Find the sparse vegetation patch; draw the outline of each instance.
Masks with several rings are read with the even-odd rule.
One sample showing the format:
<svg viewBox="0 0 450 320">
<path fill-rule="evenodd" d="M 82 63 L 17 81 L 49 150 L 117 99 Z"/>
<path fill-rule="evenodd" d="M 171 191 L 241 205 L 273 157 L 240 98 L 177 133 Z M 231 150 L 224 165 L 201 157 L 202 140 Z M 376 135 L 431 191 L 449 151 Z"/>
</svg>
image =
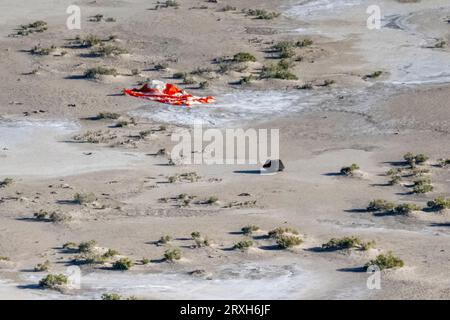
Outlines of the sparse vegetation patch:
<svg viewBox="0 0 450 320">
<path fill-rule="evenodd" d="M 439 197 L 427 202 L 427 207 L 434 211 L 441 211 L 450 208 L 450 199 L 448 199 L 441 197 Z"/>
<path fill-rule="evenodd" d="M 349 176 L 353 174 L 355 171 L 360 169 L 359 165 L 358 165 L 354 163 L 350 165 L 351 166 L 341 168 L 340 173 L 343 175 Z"/>
<path fill-rule="evenodd" d="M 121 258 L 113 263 L 113 266 L 112 266 L 114 270 L 121 270 L 123 271 L 128 270 L 135 264 L 128 258 Z"/>
<path fill-rule="evenodd" d="M 233 248 L 236 249 L 243 251 L 248 249 L 254 245 L 254 242 L 251 240 L 243 240 L 234 244 Z"/>
<path fill-rule="evenodd" d="M 108 75 L 117 76 L 118 74 L 117 70 L 114 68 L 110 68 L 99 66 L 100 67 L 95 67 L 87 69 L 84 74 L 84 77 L 90 79 L 96 79 L 103 75 Z"/>
<path fill-rule="evenodd" d="M 73 202 L 80 205 L 92 203 L 97 200 L 97 198 L 94 193 L 76 193 L 74 196 Z"/>
<path fill-rule="evenodd" d="M 68 279 L 66 275 L 62 274 L 49 274 L 40 280 L 39 285 L 44 288 L 58 290 L 62 289 L 62 288 L 68 284 Z"/>
<path fill-rule="evenodd" d="M 244 52 L 239 52 L 233 56 L 233 61 L 236 62 L 240 63 L 243 62 L 254 62 L 256 61 L 256 57 L 250 53 Z"/>
<path fill-rule="evenodd" d="M 395 204 L 391 202 L 385 200 L 379 199 L 375 199 L 377 200 L 372 200 L 367 207 L 366 210 L 370 212 L 391 211 L 395 208 Z"/>
<path fill-rule="evenodd" d="M 394 256 L 392 252 L 388 252 L 387 254 L 382 254 L 378 255 L 375 259 L 368 262 L 365 267 L 368 268 L 371 266 L 377 266 L 381 270 L 395 268 L 404 266 L 404 261 L 399 258 L 395 256 Z"/>
<path fill-rule="evenodd" d="M 353 236 L 352 237 L 334 238 L 333 238 L 329 241 L 326 243 L 322 244 L 322 248 L 325 250 L 338 250 L 349 249 L 354 248 L 366 251 L 367 250 L 373 247 L 375 243 L 374 241 L 363 242 L 360 238 Z"/>
<path fill-rule="evenodd" d="M 178 248 L 172 248 L 167 250 L 166 250 L 164 254 L 164 259 L 168 261 L 172 262 L 176 260 L 180 260 L 181 258 L 181 250 Z"/>
<path fill-rule="evenodd" d="M 101 45 L 91 50 L 90 54 L 96 56 L 101 57 L 116 56 L 129 53 L 127 52 L 129 51 L 125 49 L 116 45 Z"/>
<path fill-rule="evenodd" d="M 276 242 L 277 244 L 281 249 L 285 249 L 300 245 L 303 241 L 298 235 L 294 235 L 282 234 L 276 238 Z"/>
<path fill-rule="evenodd" d="M 290 71 L 290 63 L 286 60 L 282 59 L 284 60 L 282 60 L 276 64 L 272 64 L 264 66 L 261 71 L 260 76 L 261 79 L 271 79 L 271 78 L 275 79 L 294 80 L 298 80 L 298 77 Z"/>
<path fill-rule="evenodd" d="M 34 22 L 27 25 L 22 25 L 17 29 L 16 33 L 11 36 L 27 36 L 34 33 L 41 33 L 49 29 L 48 28 L 47 22 L 40 20 Z"/>
<path fill-rule="evenodd" d="M 261 229 L 258 226 L 254 225 L 248 225 L 242 228 L 241 229 L 242 233 L 245 235 L 251 235 L 255 232 Z"/>
<path fill-rule="evenodd" d="M 288 227 L 278 227 L 268 232 L 268 236 L 271 238 L 277 238 L 282 235 L 287 234 L 298 235 L 299 233 L 296 229 Z"/>
<path fill-rule="evenodd" d="M 41 272 L 48 271 L 51 265 L 50 261 L 46 260 L 45 262 L 38 264 L 34 267 L 34 271 L 37 272 Z"/>
</svg>

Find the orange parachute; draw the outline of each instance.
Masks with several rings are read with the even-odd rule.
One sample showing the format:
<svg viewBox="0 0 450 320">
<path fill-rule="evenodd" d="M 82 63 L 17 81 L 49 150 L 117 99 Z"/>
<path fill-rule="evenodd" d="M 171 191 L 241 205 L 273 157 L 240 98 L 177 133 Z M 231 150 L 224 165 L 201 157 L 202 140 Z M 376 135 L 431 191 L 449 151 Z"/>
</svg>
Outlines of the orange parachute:
<svg viewBox="0 0 450 320">
<path fill-rule="evenodd" d="M 141 88 L 137 89 L 136 88 L 130 89 L 124 89 L 124 94 L 131 96 L 150 100 L 173 105 L 183 105 L 190 106 L 196 104 L 205 104 L 214 102 L 214 97 L 210 96 L 204 97 L 199 97 L 189 94 L 182 90 L 178 88 L 174 85 L 169 83 L 165 83 L 161 81 L 153 80 L 150 86 L 148 84 L 144 84 Z"/>
</svg>

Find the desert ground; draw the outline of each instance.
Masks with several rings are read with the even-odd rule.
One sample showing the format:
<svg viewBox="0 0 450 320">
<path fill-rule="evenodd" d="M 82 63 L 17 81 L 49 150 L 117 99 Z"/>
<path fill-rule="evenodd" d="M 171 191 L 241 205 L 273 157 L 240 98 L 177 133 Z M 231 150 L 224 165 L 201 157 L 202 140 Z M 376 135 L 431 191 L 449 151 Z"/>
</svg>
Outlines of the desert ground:
<svg viewBox="0 0 450 320">
<path fill-rule="evenodd" d="M 375 1 L 225 0 L 180 0 L 169 6 L 165 1 L 55 0 L 2 0 L 0 12 L 0 299 L 299 299 L 450 299 L 450 175 L 449 166 L 450 102 L 450 4 L 445 0 L 424 1 L 380 0 L 381 29 L 367 29 L 367 7 Z M 280 129 L 280 155 L 286 170 L 275 175 L 252 174 L 261 164 L 218 165 L 173 163 L 170 158 L 171 135 L 201 120 L 208 128 Z M 148 79 L 170 82 L 196 95 L 216 97 L 216 103 L 189 108 L 162 104 L 122 95 L 123 88 L 137 87 Z M 391 254 L 403 262 L 380 273 L 380 287 L 369 289 L 365 265 L 377 258 Z M 47 276 L 82 272 L 76 285 L 43 286 L 40 280 Z M 81 7 L 81 29 L 69 30 L 66 24 L 70 4 Z M 322 244 L 345 237 L 354 237 L 354 246 L 327 249 Z M 384 200 L 394 208 L 370 209 L 371 200 Z M 112 71 L 90 77 L 87 70 L 99 67 Z M 280 238 L 298 242 L 282 248 Z M 239 60 L 237 53 L 249 53 L 250 58 Z M 271 231 L 279 227 L 287 228 L 278 235 Z M 344 174 L 341 168 L 357 164 Z M 129 264 L 123 271 L 120 262 Z"/>
</svg>

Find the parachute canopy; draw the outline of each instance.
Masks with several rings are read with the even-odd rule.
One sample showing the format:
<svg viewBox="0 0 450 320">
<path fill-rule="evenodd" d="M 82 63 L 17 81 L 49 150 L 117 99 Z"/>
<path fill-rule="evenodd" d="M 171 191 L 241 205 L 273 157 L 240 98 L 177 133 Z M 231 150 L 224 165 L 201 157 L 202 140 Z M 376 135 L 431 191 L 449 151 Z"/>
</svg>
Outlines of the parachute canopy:
<svg viewBox="0 0 450 320">
<path fill-rule="evenodd" d="M 130 89 L 124 89 L 124 94 L 131 96 L 173 105 L 183 105 L 190 106 L 196 104 L 205 104 L 214 102 L 214 97 L 210 96 L 204 97 L 199 97 L 191 95 L 171 84 L 156 80 L 153 80 L 150 85 L 146 83 L 141 88 L 137 89 L 136 88 Z"/>
</svg>

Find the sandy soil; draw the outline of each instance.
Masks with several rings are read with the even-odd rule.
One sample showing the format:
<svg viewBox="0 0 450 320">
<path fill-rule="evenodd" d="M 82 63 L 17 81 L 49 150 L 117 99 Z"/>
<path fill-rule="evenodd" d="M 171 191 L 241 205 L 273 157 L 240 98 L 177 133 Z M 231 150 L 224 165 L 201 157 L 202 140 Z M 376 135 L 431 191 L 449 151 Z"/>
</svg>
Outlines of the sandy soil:
<svg viewBox="0 0 450 320">
<path fill-rule="evenodd" d="M 239 1 L 180 1 L 180 7 L 154 9 L 155 1 L 77 1 L 82 9 L 82 30 L 67 30 L 65 9 L 72 1 L 5 1 L 0 6 L 0 179 L 13 178 L 13 183 L 0 189 L 0 257 L 9 258 L 0 260 L 0 299 L 99 299 L 103 293 L 115 292 L 144 299 L 231 299 L 446 299 L 450 298 L 449 212 L 416 211 L 408 215 L 379 215 L 364 210 L 372 199 L 384 199 L 398 203 L 413 203 L 425 208 L 428 201 L 440 196 L 448 197 L 450 172 L 436 165 L 439 158 L 448 158 L 449 116 L 448 47 L 432 47 L 440 39 L 448 41 L 450 8 L 446 1 L 407 3 L 383 0 L 383 29 L 375 31 L 365 28 L 367 1 L 335 1 L 331 16 L 330 1 Z M 171 147 L 170 135 L 181 127 L 189 127 L 193 120 L 202 120 L 215 127 L 280 128 L 280 155 L 287 169 L 282 173 L 269 176 L 251 174 L 259 165 L 168 165 L 167 153 Z M 120 95 L 122 88 L 133 86 L 147 78 L 172 81 L 198 95 L 211 94 L 218 98 L 214 105 L 190 109 L 159 105 Z M 300 80 L 255 80 L 247 85 L 234 84 L 243 77 L 258 73 L 262 65 L 277 62 L 267 50 L 280 40 L 301 40 L 307 37 L 314 41 L 312 46 L 296 49 L 296 56 L 302 56 L 291 69 Z M 62 248 L 63 243 L 96 240 L 98 247 L 114 249 L 136 263 L 128 272 L 110 270 L 113 258 L 102 264 L 76 264 L 77 253 Z M 410 184 L 421 177 L 404 177 L 400 185 L 388 185 L 387 169 L 403 167 L 402 158 L 406 152 L 425 153 L 431 158 L 419 168 L 426 169 L 435 189 L 427 194 L 412 194 Z M 107 58 L 91 57 L 89 48 L 75 48 L 69 44 L 78 35 L 94 34 L 105 40 L 114 35 L 110 43 L 126 48 L 130 54 Z M 406 266 L 381 272 L 381 290 L 369 290 L 366 285 L 369 275 L 361 268 L 378 254 L 390 251 L 403 260 Z M 75 264 L 82 268 L 81 287 L 60 291 L 40 289 L 37 283 L 48 273 L 64 273 Z M 365 241 L 376 240 L 374 249 L 322 251 L 321 244 L 342 236 L 357 236 Z M 278 250 L 274 239 L 264 236 L 278 226 L 297 228 L 304 243 L 288 250 Z M 221 73 L 214 59 L 239 52 L 251 52 L 258 59 L 241 69 Z M 203 90 L 171 77 L 176 72 L 190 72 L 200 67 L 209 70 L 193 77 L 197 82 L 208 81 L 211 86 Z M 87 68 L 100 65 L 116 68 L 120 74 L 89 81 L 81 76 Z M 49 30 L 24 36 L 11 36 L 19 25 L 45 19 Z M 115 120 L 91 119 L 103 111 L 116 112 L 126 118 L 135 117 L 136 125 L 116 128 Z M 240 12 L 245 8 L 263 8 L 284 14 L 272 20 L 254 19 Z M 165 250 L 173 247 L 181 248 L 182 259 L 173 263 L 162 260 Z M 340 168 L 354 163 L 359 164 L 361 176 L 350 177 L 339 175 Z M 210 245 L 196 249 L 190 234 L 195 230 L 210 239 Z M 85 205 L 73 202 L 75 193 L 94 193 L 96 200 Z M 32 55 L 28 50 L 37 45 L 60 48 L 48 55 Z M 255 246 L 247 251 L 233 250 L 233 244 L 243 239 L 253 239 Z M 35 219 L 33 215 L 42 210 L 61 218 L 55 222 Z M 261 229 L 251 236 L 242 235 L 241 227 L 252 224 Z M 47 272 L 34 272 L 32 268 L 48 259 L 52 264 Z M 88 18 L 99 13 L 116 21 L 91 22 Z M 170 176 L 194 172 L 188 178 L 171 183 Z M 153 243 L 166 234 L 173 238 L 167 245 Z M 383 74 L 377 79 L 363 78 L 379 69 Z M 168 62 L 166 70 L 155 71 L 155 64 Z M 311 90 L 295 89 L 306 83 L 314 84 Z M 237 10 L 222 12 L 224 5 L 236 6 Z M 213 205 L 206 202 L 211 196 L 219 199 Z M 325 80 L 334 80 L 332 85 L 322 86 Z M 188 203 L 182 201 L 188 196 L 196 196 Z"/>
</svg>

